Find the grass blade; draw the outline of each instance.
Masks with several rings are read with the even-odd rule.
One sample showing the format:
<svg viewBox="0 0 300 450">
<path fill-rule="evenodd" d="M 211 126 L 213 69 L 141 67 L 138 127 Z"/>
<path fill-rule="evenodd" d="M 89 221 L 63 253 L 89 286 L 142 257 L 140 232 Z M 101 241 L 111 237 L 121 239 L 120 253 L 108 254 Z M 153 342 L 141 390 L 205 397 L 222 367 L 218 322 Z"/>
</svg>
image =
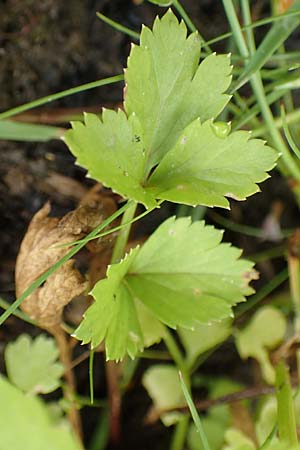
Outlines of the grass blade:
<svg viewBox="0 0 300 450">
<path fill-rule="evenodd" d="M 20 123 L 7 120 L 5 121 L 0 121 L 0 139 L 6 140 L 23 141 L 36 141 L 43 142 L 48 141 L 52 139 L 60 139 L 66 130 L 58 127 L 42 125 L 25 123 Z"/>
<path fill-rule="evenodd" d="M 201 420 L 194 403 L 191 397 L 187 387 L 183 379 L 181 372 L 179 372 L 180 381 L 181 385 L 184 395 L 192 416 L 194 422 L 198 433 L 200 437 L 204 450 L 210 450 L 210 447 L 202 425 Z"/>
<path fill-rule="evenodd" d="M 98 18 L 118 31 L 119 31 L 130 36 L 131 37 L 136 40 L 139 40 L 140 35 L 136 32 L 125 26 L 111 19 L 99 12 L 96 13 L 96 14 Z"/>
<path fill-rule="evenodd" d="M 297 145 L 292 137 L 287 124 L 285 111 L 283 105 L 281 107 L 281 116 L 283 127 L 284 133 L 288 143 L 289 143 L 290 147 L 293 151 L 298 159 L 300 160 L 300 151 Z"/>
<path fill-rule="evenodd" d="M 257 72 L 284 42 L 300 23 L 300 17 L 296 15 L 293 15 L 288 17 L 284 17 L 282 20 L 275 23 L 265 37 L 257 50 L 250 59 L 241 75 L 237 81 L 234 89 L 237 90 L 247 82 L 248 82 L 252 75 Z M 300 6 L 296 2 L 290 10 L 294 12 L 300 11 Z"/>
<path fill-rule="evenodd" d="M 118 82 L 124 80 L 124 74 L 118 75 L 106 78 L 78 86 L 53 94 L 49 95 L 25 104 L 21 105 L 0 113 L 0 120 L 9 118 L 20 113 L 37 107 L 70 95 L 72 95 L 88 90 L 96 88 L 102 86 Z"/>
</svg>

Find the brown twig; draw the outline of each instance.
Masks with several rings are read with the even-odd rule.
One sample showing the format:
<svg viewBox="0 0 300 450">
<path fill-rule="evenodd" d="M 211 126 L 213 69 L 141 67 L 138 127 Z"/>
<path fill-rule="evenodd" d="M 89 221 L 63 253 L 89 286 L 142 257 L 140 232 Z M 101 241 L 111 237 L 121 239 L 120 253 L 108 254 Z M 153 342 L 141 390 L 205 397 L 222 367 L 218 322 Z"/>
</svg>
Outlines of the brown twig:
<svg viewBox="0 0 300 450">
<path fill-rule="evenodd" d="M 34 111 L 30 111 L 18 114 L 13 117 L 13 121 L 24 122 L 54 125 L 66 123 L 72 120 L 78 120 L 83 117 L 83 112 L 87 112 L 99 114 L 103 107 L 111 109 L 116 109 L 122 106 L 120 103 L 106 103 L 101 105 L 91 106 L 85 106 L 78 108 L 41 108 Z"/>
<path fill-rule="evenodd" d="M 231 404 L 243 400 L 256 398 L 264 395 L 275 394 L 275 387 L 271 386 L 257 386 L 259 387 L 254 387 L 222 396 L 214 399 L 208 399 L 194 402 L 196 408 L 198 412 L 202 412 L 212 407 L 222 404 Z M 150 414 L 148 414 L 145 421 L 147 424 L 151 424 L 157 421 L 160 417 L 163 414 L 174 411 L 186 412 L 190 411 L 188 406 L 183 406 L 181 407 L 174 408 L 163 410 L 150 410 Z M 297 381 L 292 384 L 297 386 Z"/>
<path fill-rule="evenodd" d="M 113 361 L 107 361 L 105 366 L 106 368 L 106 375 L 108 388 L 109 408 L 110 435 L 111 441 L 113 445 L 117 445 L 120 441 L 121 429 L 120 419 L 121 407 L 121 395 L 119 385 L 119 369 L 117 364 Z"/>
<path fill-rule="evenodd" d="M 70 369 L 72 361 L 71 358 L 71 348 L 66 333 L 59 327 L 53 327 L 48 331 L 55 337 L 60 353 L 60 360 L 63 365 L 65 369 L 64 373 L 64 377 L 66 382 L 64 389 L 64 396 L 70 405 L 68 413 L 68 417 L 73 430 L 75 434 L 78 438 L 80 443 L 82 443 L 83 434 L 81 421 L 80 414 L 74 401 L 75 396 L 76 392 L 76 382 L 74 374 L 72 370 Z"/>
</svg>

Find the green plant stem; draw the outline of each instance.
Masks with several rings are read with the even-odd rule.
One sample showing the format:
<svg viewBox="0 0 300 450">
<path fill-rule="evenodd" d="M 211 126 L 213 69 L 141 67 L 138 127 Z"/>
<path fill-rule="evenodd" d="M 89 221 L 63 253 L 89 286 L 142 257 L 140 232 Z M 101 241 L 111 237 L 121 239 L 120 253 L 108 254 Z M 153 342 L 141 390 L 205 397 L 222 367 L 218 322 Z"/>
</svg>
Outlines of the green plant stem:
<svg viewBox="0 0 300 450">
<path fill-rule="evenodd" d="M 111 260 L 111 263 L 117 263 L 123 258 L 128 240 L 129 235 L 131 228 L 132 223 L 137 207 L 137 203 L 131 201 L 131 204 L 124 213 L 122 218 L 121 225 L 122 227 L 115 244 L 114 247 Z M 125 227 L 124 224 L 128 224 Z"/>
<path fill-rule="evenodd" d="M 210 450 L 210 447 L 206 436 L 203 428 L 201 420 L 194 403 L 191 396 L 188 388 L 186 385 L 183 377 L 182 374 L 178 374 L 180 375 L 180 380 L 183 392 L 185 397 L 192 416 L 194 422 L 197 430 L 199 434 L 204 450 Z"/>
<path fill-rule="evenodd" d="M 139 40 L 140 35 L 136 32 L 125 26 L 107 17 L 101 13 L 99 12 L 96 13 L 96 14 L 98 18 L 118 31 L 123 32 L 121 33 L 126 34 L 128 35 L 134 39 Z"/>
<path fill-rule="evenodd" d="M 98 423 L 94 429 L 94 432 L 92 436 L 91 441 L 88 447 L 88 450 L 103 450 L 108 447 L 107 446 L 109 435 L 109 415 L 107 409 L 102 412 L 102 413 Z"/>
<path fill-rule="evenodd" d="M 173 434 L 171 443 L 170 448 L 170 450 L 182 450 L 184 447 L 185 442 L 189 424 L 189 415 L 183 415 L 180 419 L 178 423 L 177 423 Z"/>
<path fill-rule="evenodd" d="M 36 322 L 30 318 L 27 314 L 23 313 L 23 311 L 16 309 L 12 314 L 21 320 L 26 322 L 34 326 L 37 326 Z M 0 298 L 0 308 L 7 310 L 10 306 L 10 305 L 7 301 L 2 298 Z"/>
<path fill-rule="evenodd" d="M 283 104 L 282 106 L 281 104 L 281 118 L 283 126 L 284 133 L 288 143 L 293 151 L 296 157 L 300 160 L 300 151 L 292 137 L 287 124 L 286 119 L 286 115 Z"/>
<path fill-rule="evenodd" d="M 184 21 L 191 32 L 193 32 L 197 31 L 197 29 L 191 20 L 179 1 L 180 0 L 174 0 L 173 5 Z M 201 36 L 199 33 L 200 39 L 201 37 L 202 42 L 205 42 Z"/>
<path fill-rule="evenodd" d="M 21 320 L 26 322 L 34 326 L 39 327 L 40 327 L 38 323 L 33 320 L 22 311 L 18 309 L 17 309 L 11 314 L 13 315 Z M 61 324 L 61 328 L 67 333 L 71 335 L 74 331 L 73 328 L 66 324 L 67 323 L 62 322 Z M 10 308 L 11 304 L 7 302 L 7 301 L 0 297 L 0 308 L 4 309 L 5 311 Z"/>
<path fill-rule="evenodd" d="M 286 245 L 278 245 L 278 246 L 259 252 L 247 255 L 247 258 L 256 263 L 257 263 L 277 258 L 281 257 L 286 254 Z"/>
<path fill-rule="evenodd" d="M 267 126 L 268 131 L 272 139 L 273 144 L 282 155 L 282 163 L 285 167 L 286 171 L 296 180 L 300 180 L 300 169 L 296 164 L 284 142 L 281 135 L 275 125 L 273 116 L 266 99 L 264 89 L 259 71 L 251 76 L 250 81 L 253 90 L 256 96 L 262 115 Z M 240 52 L 245 59 L 249 58 L 250 54 L 244 39 L 232 0 L 223 0 L 223 5 L 229 22 L 232 29 L 235 40 Z M 299 187 L 295 192 L 298 203 L 300 204 L 299 191 Z"/>
<path fill-rule="evenodd" d="M 165 329 L 163 338 L 167 348 L 178 368 L 181 372 L 185 378 L 185 382 L 189 385 L 190 385 L 188 372 L 187 365 L 181 351 L 178 346 L 172 334 L 166 326 Z"/>
<path fill-rule="evenodd" d="M 293 12 L 289 12 L 282 14 L 276 16 L 270 17 L 256 21 L 251 24 L 250 25 L 241 27 L 241 31 L 246 31 L 248 29 L 252 29 L 266 25 L 281 20 L 286 17 L 290 17 L 299 15 L 300 13 L 299 11 L 291 11 Z M 211 39 L 207 41 L 206 40 L 207 45 L 211 45 L 219 42 L 225 39 L 230 38 L 233 34 L 232 32 L 228 32 Z M 278 61 L 277 55 L 275 55 L 271 58 Z M 290 54 L 285 56 L 286 57 L 290 57 Z"/>
<path fill-rule="evenodd" d="M 110 407 L 109 412 L 110 436 L 113 443 L 115 445 L 119 444 L 121 433 L 121 423 L 120 419 L 121 411 L 121 393 L 119 379 L 119 368 L 117 363 L 113 361 L 106 361 L 105 367 L 108 390 L 109 403 Z M 128 207 L 125 211 L 122 218 L 121 225 L 128 224 L 122 228 L 117 238 L 113 251 L 111 259 L 111 264 L 118 263 L 123 258 L 128 240 L 131 227 L 132 220 L 135 214 L 137 206 L 137 203 L 131 201 L 127 203 Z"/>
<path fill-rule="evenodd" d="M 300 119 L 300 110 L 299 108 L 288 114 L 287 113 L 285 118 L 287 124 L 292 124 L 299 121 Z M 259 127 L 252 132 L 252 137 L 256 137 L 263 136 L 268 130 L 266 125 Z M 282 119 L 281 117 L 278 117 L 274 119 L 274 124 L 277 129 L 283 128 L 283 124 Z"/>
<path fill-rule="evenodd" d="M 236 318 L 240 317 L 243 314 L 251 309 L 255 306 L 265 298 L 272 292 L 289 278 L 289 274 L 287 269 L 284 269 L 273 278 L 255 294 L 248 299 L 247 302 L 239 305 L 235 308 L 234 313 Z"/>
<path fill-rule="evenodd" d="M 256 49 L 256 48 L 253 31 L 249 26 L 252 22 L 250 9 L 249 2 L 248 0 L 241 0 L 241 7 L 244 20 L 244 25 L 248 28 L 246 28 L 245 32 L 247 39 L 248 46 L 250 51 L 251 56 L 255 53 Z"/>
<path fill-rule="evenodd" d="M 276 368 L 276 387 L 277 409 L 277 415 L 279 436 L 280 440 L 284 441 L 289 447 L 292 447 L 298 443 L 296 427 L 295 413 L 294 409 L 292 392 L 288 370 L 283 361 L 281 361 Z"/>
<path fill-rule="evenodd" d="M 76 245 L 65 255 L 50 268 L 39 277 L 20 295 L 0 317 L 0 327 L 10 315 L 14 313 L 24 300 L 30 295 L 40 286 L 46 281 L 48 277 L 54 273 L 57 270 L 66 262 L 70 259 L 84 247 L 85 243 L 80 243 Z M 91 238 L 99 233 L 103 229 L 105 228 L 118 217 L 125 212 L 128 208 L 132 206 L 132 202 L 129 202 L 124 205 L 117 211 L 104 221 L 90 233 L 87 236 L 87 238 Z"/>
<path fill-rule="evenodd" d="M 178 369 L 181 373 L 186 385 L 187 385 L 190 390 L 191 383 L 189 369 L 180 349 L 175 340 L 170 330 L 165 326 L 165 329 L 163 338 L 166 346 L 170 354 Z M 170 450 L 181 450 L 183 447 L 185 442 L 187 430 L 188 430 L 189 416 L 184 416 L 177 425 L 173 433 Z"/>
<path fill-rule="evenodd" d="M 158 207 L 153 207 L 155 208 L 149 209 L 138 215 L 133 218 L 127 222 L 122 223 L 118 226 L 111 228 L 109 228 L 109 230 L 100 233 L 90 238 L 86 237 L 82 239 L 75 241 L 70 242 L 63 244 L 53 246 L 53 248 L 61 248 L 81 243 L 87 244 L 89 242 L 95 239 L 98 239 L 104 237 L 117 231 L 121 230 L 139 220 L 147 215 L 155 209 Z M 159 204 L 160 204 L 164 201 L 160 201 Z"/>
<path fill-rule="evenodd" d="M 265 238 L 265 235 L 262 229 L 242 224 L 236 223 L 232 221 L 213 211 L 208 216 L 218 224 L 226 228 L 235 232 L 254 237 L 261 238 Z M 288 237 L 292 235 L 293 231 L 292 229 L 285 229 L 281 231 L 283 237 Z"/>
<path fill-rule="evenodd" d="M 6 119 L 13 116 L 23 112 L 37 107 L 70 95 L 72 95 L 88 90 L 96 88 L 102 86 L 118 82 L 123 81 L 125 75 L 122 74 L 106 78 L 78 86 L 53 94 L 49 95 L 25 104 L 21 105 L 0 113 L 0 119 Z"/>
</svg>

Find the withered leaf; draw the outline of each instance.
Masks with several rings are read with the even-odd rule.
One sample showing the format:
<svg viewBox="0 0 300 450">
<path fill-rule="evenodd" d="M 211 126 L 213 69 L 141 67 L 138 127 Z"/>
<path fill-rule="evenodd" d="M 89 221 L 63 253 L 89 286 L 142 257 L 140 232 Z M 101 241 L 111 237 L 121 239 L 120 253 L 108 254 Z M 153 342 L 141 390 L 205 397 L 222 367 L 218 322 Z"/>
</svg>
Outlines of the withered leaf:
<svg viewBox="0 0 300 450">
<path fill-rule="evenodd" d="M 57 247 L 81 238 L 87 234 L 106 218 L 113 213 L 115 206 L 112 199 L 104 199 L 94 189 L 91 195 L 87 195 L 77 209 L 72 211 L 62 218 L 49 217 L 50 209 L 50 204 L 46 203 L 34 216 L 21 245 L 16 264 L 16 292 L 18 297 L 27 288 L 41 275 L 52 266 L 69 251 L 69 247 Z M 69 260 L 48 278 L 43 285 L 26 298 L 21 307 L 31 318 L 37 321 L 40 326 L 48 329 L 57 325 L 61 322 L 63 308 L 75 297 L 83 293 L 87 287 L 87 283 L 84 278 L 74 266 L 74 260 Z"/>
</svg>

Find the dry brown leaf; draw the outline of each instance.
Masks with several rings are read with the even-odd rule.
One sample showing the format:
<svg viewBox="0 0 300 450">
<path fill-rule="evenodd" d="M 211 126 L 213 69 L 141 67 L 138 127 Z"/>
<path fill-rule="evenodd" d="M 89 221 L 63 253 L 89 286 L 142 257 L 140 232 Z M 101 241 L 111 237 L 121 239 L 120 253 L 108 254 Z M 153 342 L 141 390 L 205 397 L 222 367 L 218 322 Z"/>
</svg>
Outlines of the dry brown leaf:
<svg viewBox="0 0 300 450">
<path fill-rule="evenodd" d="M 31 222 L 22 243 L 16 264 L 16 292 L 18 297 L 27 288 L 41 275 L 51 267 L 69 251 L 69 247 L 60 248 L 56 246 L 79 239 L 86 235 L 107 217 L 113 213 L 116 207 L 112 199 L 101 195 L 98 188 L 94 188 L 91 194 L 86 196 L 77 209 L 60 218 L 49 217 L 50 209 L 50 204 L 46 203 L 43 208 L 36 213 Z M 74 266 L 74 260 L 69 260 L 48 278 L 42 286 L 36 290 L 22 303 L 21 307 L 30 317 L 38 322 L 41 327 L 48 328 L 58 325 L 61 321 L 63 309 L 72 299 L 85 291 L 87 284 L 84 278 Z M 96 246 L 100 246 L 99 241 Z"/>
</svg>

